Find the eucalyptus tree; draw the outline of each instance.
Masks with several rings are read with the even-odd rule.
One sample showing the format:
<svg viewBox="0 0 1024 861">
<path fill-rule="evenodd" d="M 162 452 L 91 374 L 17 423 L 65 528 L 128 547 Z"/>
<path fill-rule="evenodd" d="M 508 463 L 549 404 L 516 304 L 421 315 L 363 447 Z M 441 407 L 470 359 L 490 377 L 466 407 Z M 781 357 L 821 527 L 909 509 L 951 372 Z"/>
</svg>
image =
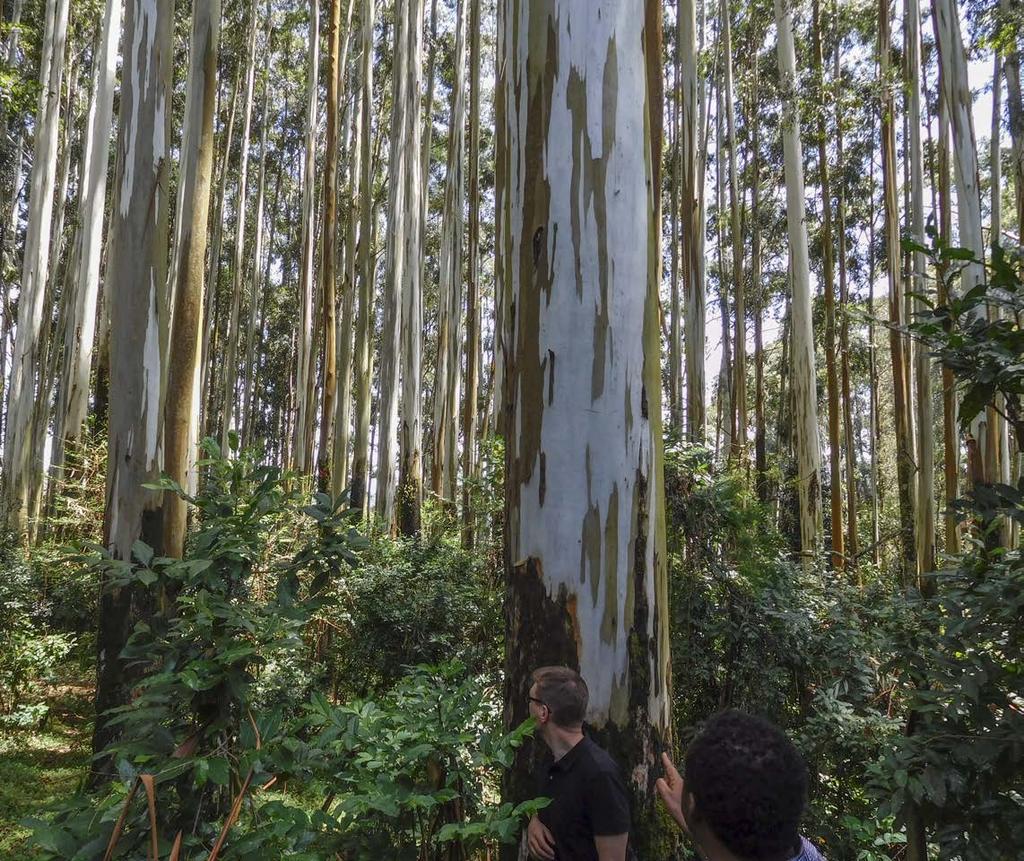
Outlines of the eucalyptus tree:
<svg viewBox="0 0 1024 861">
<path fill-rule="evenodd" d="M 358 177 L 360 236 L 358 252 L 358 299 L 355 340 L 353 377 L 355 401 L 355 425 L 350 493 L 350 505 L 361 511 L 367 509 L 367 494 L 369 479 L 373 353 L 372 347 L 374 318 L 374 258 L 371 239 L 373 232 L 373 192 L 371 146 L 372 138 L 375 0 L 362 0 L 361 11 L 360 120 L 362 131 Z"/>
<path fill-rule="evenodd" d="M 703 131 L 699 118 L 699 107 L 703 102 L 703 79 L 698 76 L 696 8 L 696 0 L 678 0 L 678 35 L 680 52 L 681 100 L 680 144 L 682 268 L 685 331 L 686 419 L 687 435 L 691 442 L 703 442 L 706 434 L 705 375 L 704 347 L 706 320 L 704 266 L 704 158 L 700 137 Z"/>
<path fill-rule="evenodd" d="M 192 495 L 198 487 L 194 464 L 198 456 L 199 410 L 201 391 L 201 339 L 204 323 L 205 262 L 213 164 L 214 124 L 221 8 L 219 0 L 211 0 L 193 6 L 188 79 L 180 160 L 173 270 L 177 282 L 170 285 L 170 344 L 167 354 L 163 433 L 164 471 Z M 187 510 L 184 499 L 170 490 L 164 493 L 162 554 L 180 559 L 184 549 Z"/>
<path fill-rule="evenodd" d="M 240 158 L 235 198 L 235 229 L 232 274 L 231 304 L 225 339 L 225 350 L 220 389 L 222 397 L 220 422 L 222 449 L 227 450 L 228 435 L 232 428 L 238 372 L 237 354 L 240 335 L 239 326 L 246 267 L 245 262 L 245 238 L 247 207 L 247 188 L 250 132 L 255 91 L 257 20 L 256 5 L 250 9 L 244 61 L 245 65 Z"/>
<path fill-rule="evenodd" d="M 910 425 L 911 393 L 911 374 L 906 340 L 900 328 L 907 322 L 904 315 L 905 293 L 900 270 L 899 217 L 896 169 L 896 111 L 891 70 L 890 12 L 888 0 L 882 0 L 879 6 L 878 43 L 881 122 L 881 152 L 885 256 L 889 318 L 889 340 L 893 382 L 893 418 L 896 434 L 896 457 L 901 546 L 901 577 L 908 586 L 916 576 L 916 542 L 915 538 L 916 486 L 913 472 L 915 463 L 913 432 Z"/>
<path fill-rule="evenodd" d="M 452 503 L 455 499 L 458 470 L 457 447 L 457 420 L 461 375 L 460 349 L 462 345 L 462 289 L 465 182 L 465 88 L 467 0 L 458 0 L 456 11 L 456 30 L 444 204 L 440 250 L 439 315 L 433 410 L 433 448 L 431 460 L 431 481 L 433 494 Z"/>
<path fill-rule="evenodd" d="M 108 463 L 103 543 L 115 560 L 131 561 L 134 544 L 140 539 L 156 549 L 162 546 L 162 522 L 157 510 L 161 495 L 143 486 L 158 479 L 161 471 L 162 344 L 166 338 L 165 280 L 166 276 L 169 130 L 173 23 L 171 5 L 127 0 L 125 7 L 122 81 L 117 144 L 117 155 L 106 281 L 110 311 L 110 387 L 118 395 L 110 400 Z M 126 703 L 133 676 L 119 657 L 136 620 L 143 610 L 140 595 L 129 585 L 112 584 L 101 590 L 97 644 L 96 721 L 92 749 L 98 754 L 113 736 L 113 729 L 103 716 L 108 709 Z"/>
<path fill-rule="evenodd" d="M 293 459 L 295 468 L 308 475 L 312 467 L 312 438 L 315 409 L 313 400 L 315 383 L 314 325 L 314 296 L 316 228 L 315 217 L 316 208 L 315 175 L 318 117 L 319 43 L 320 0 L 312 0 L 309 6 L 309 32 L 307 82 L 306 124 L 302 177 L 301 256 L 299 291 L 299 321 L 297 337 L 295 391 L 296 415 L 294 432 Z"/>
<path fill-rule="evenodd" d="M 917 419 L 917 501 L 915 531 L 918 574 L 934 571 L 936 565 L 934 479 L 934 420 L 932 403 L 931 360 L 927 350 L 919 347 L 914 351 Z M 906 79 L 909 139 L 904 143 L 909 152 L 911 209 L 910 228 L 913 237 L 918 244 L 924 242 L 924 176 L 921 134 L 922 121 L 921 102 L 921 41 L 920 8 L 918 0 L 904 0 Z M 927 308 L 926 260 L 921 250 L 912 254 L 912 284 L 915 311 L 922 314 Z"/>
<path fill-rule="evenodd" d="M 33 487 L 41 481 L 42 464 L 33 463 L 34 442 L 40 402 L 48 399 L 48 393 L 37 392 L 37 382 L 41 374 L 44 302 L 50 271 L 54 200 L 53 193 L 57 178 L 60 108 L 69 12 L 69 0 L 47 0 L 42 38 L 37 111 L 29 196 L 29 209 L 22 263 L 22 272 L 9 387 L 3 465 L 3 494 L 0 504 L 11 528 L 20 533 L 31 532 L 33 527 L 28 521 L 30 501 L 35 495 Z"/>
<path fill-rule="evenodd" d="M 820 453 L 818 429 L 807 229 L 804 219 L 805 199 L 800 121 L 796 89 L 797 84 L 792 9 L 784 0 L 775 0 L 775 11 L 778 33 L 777 49 L 782 99 L 782 127 L 787 221 L 792 292 L 791 374 L 800 525 L 801 553 L 804 564 L 808 566 L 817 551 L 821 526 Z"/>
<path fill-rule="evenodd" d="M 1021 74 L 1022 36 L 1019 25 L 1015 24 L 1012 0 L 1000 0 L 1000 14 L 1001 30 L 1009 37 L 1002 66 L 1007 92 L 1007 109 L 1011 142 L 1011 162 L 1016 204 L 1016 221 L 1020 232 L 1024 233 L 1024 99 L 1022 95 Z M 1016 11 L 1019 17 L 1019 6 Z"/>
<path fill-rule="evenodd" d="M 82 184 L 79 201 L 79 249 L 73 301 L 69 305 L 64 332 L 64 357 L 54 424 L 54 466 L 61 467 L 67 445 L 78 439 L 87 416 L 90 377 L 96 329 L 101 264 L 104 246 L 103 232 L 113 106 L 121 28 L 122 0 L 106 0 L 100 25 L 92 72 L 92 90 L 82 157 Z"/>
<path fill-rule="evenodd" d="M 629 778 L 636 852 L 642 857 L 667 857 L 654 808 L 655 759 L 669 732 L 669 668 L 665 555 L 657 242 L 644 53 L 655 42 L 646 40 L 642 0 L 505 0 L 499 6 L 498 36 L 502 60 L 497 87 L 504 92 L 496 129 L 502 169 L 496 179 L 503 203 L 499 210 L 502 264 L 515 314 L 505 319 L 506 374 L 506 721 L 513 726 L 525 717 L 531 670 L 546 663 L 578 667 L 591 688 L 587 718 L 594 736 L 618 759 Z M 524 747 L 507 777 L 506 792 L 515 802 L 533 795 Z"/>
<path fill-rule="evenodd" d="M 463 446 L 462 542 L 464 547 L 471 548 L 475 540 L 475 529 L 472 507 L 470 503 L 470 480 L 476 471 L 476 427 L 479 378 L 480 324 L 479 292 L 480 258 L 480 96 L 481 56 L 481 0 L 470 0 L 470 57 L 469 164 L 469 216 L 467 254 L 467 288 L 466 319 L 467 335 L 465 348 L 466 382 L 463 399 L 462 424 Z M 511 294 L 506 290 L 501 303 L 511 300 Z"/>
</svg>

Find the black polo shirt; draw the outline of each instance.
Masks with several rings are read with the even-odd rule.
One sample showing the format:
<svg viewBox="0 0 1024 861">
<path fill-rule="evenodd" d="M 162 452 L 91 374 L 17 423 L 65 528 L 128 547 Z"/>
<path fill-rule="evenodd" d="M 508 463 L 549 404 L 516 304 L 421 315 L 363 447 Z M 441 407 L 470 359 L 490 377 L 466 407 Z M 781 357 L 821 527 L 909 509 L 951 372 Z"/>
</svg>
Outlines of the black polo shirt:
<svg viewBox="0 0 1024 861">
<path fill-rule="evenodd" d="M 629 802 L 625 784 L 614 760 L 587 735 L 582 740 L 557 761 L 553 761 L 549 753 L 540 775 L 539 795 L 552 798 L 551 805 L 539 811 L 538 818 L 554 835 L 557 861 L 597 861 L 598 857 L 594 841 L 595 836 L 628 833 L 630 826 Z"/>
</svg>

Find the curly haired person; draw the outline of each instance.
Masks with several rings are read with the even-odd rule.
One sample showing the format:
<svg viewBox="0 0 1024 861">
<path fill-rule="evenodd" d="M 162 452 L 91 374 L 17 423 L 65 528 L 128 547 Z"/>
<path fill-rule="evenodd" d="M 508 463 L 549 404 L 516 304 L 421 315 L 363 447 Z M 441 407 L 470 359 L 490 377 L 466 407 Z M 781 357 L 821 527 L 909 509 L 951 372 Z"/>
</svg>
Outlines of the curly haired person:
<svg viewBox="0 0 1024 861">
<path fill-rule="evenodd" d="M 686 751 L 682 776 L 666 754 L 662 754 L 666 776 L 657 780 L 657 789 L 669 813 L 690 837 L 703 861 L 824 861 L 816 848 L 798 833 L 799 823 L 806 804 L 808 778 L 806 767 L 794 745 L 780 729 L 764 719 L 730 709 L 712 717 Z"/>
</svg>

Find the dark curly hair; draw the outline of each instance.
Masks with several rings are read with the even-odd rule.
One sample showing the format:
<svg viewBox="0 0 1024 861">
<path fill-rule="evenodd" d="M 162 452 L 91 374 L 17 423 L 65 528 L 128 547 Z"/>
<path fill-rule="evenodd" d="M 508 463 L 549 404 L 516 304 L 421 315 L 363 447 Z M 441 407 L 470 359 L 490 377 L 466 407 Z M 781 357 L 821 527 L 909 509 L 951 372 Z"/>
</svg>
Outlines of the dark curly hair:
<svg viewBox="0 0 1024 861">
<path fill-rule="evenodd" d="M 806 800 L 808 780 L 806 767 L 796 748 L 781 730 L 766 720 L 735 710 L 727 710 L 713 716 L 688 748 L 684 761 L 686 790 L 694 796 L 696 813 L 704 819 L 717 838 L 732 852 L 749 861 L 770 861 L 793 856 L 799 843 L 799 824 Z"/>
</svg>

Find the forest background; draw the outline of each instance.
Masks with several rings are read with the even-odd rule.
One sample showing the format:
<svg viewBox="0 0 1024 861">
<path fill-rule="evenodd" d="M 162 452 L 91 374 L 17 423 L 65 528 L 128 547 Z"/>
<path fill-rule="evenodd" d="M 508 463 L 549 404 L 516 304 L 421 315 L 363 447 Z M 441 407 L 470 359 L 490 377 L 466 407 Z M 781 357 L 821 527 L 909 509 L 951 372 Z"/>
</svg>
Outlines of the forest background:
<svg viewBox="0 0 1024 861">
<path fill-rule="evenodd" d="M 789 731 L 809 763 L 812 791 L 804 830 L 832 859 L 1014 859 L 1024 836 L 1024 567 L 1020 555 L 1024 375 L 1022 10 L 1009 0 L 749 2 L 566 0 L 4 0 L 0 46 L 0 352 L 3 528 L 0 558 L 0 854 L 12 858 L 514 858 L 521 823 L 537 808 L 528 774 L 537 752 L 525 706 L 531 668 L 548 662 L 578 666 L 591 684 L 590 727 L 628 773 L 641 858 L 690 857 L 653 800 L 658 750 L 678 751 L 715 710 L 737 706 L 768 716 Z"/>
</svg>

